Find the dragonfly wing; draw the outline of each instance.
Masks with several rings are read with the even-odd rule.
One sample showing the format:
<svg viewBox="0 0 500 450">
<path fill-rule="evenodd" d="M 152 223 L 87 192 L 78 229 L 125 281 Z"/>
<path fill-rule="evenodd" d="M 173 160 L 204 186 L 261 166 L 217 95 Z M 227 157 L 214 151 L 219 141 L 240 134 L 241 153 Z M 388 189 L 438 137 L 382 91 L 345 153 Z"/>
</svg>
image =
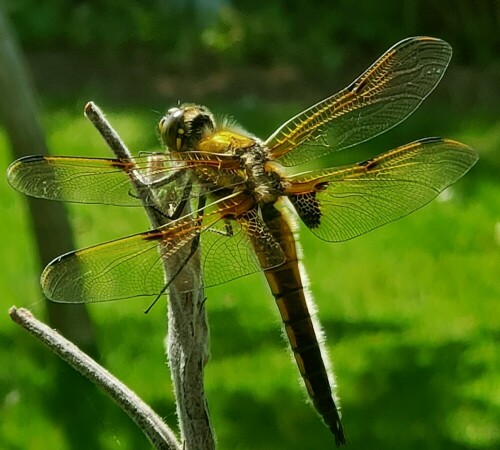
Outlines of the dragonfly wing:
<svg viewBox="0 0 500 450">
<path fill-rule="evenodd" d="M 347 88 L 307 109 L 282 125 L 266 142 L 273 159 L 286 166 L 294 166 L 335 151 L 339 151 L 367 140 L 393 127 L 410 115 L 432 91 L 441 79 L 452 55 L 452 50 L 449 44 L 439 39 L 427 37 L 414 37 L 403 40 L 391 48 Z"/>
<path fill-rule="evenodd" d="M 348 240 L 402 217 L 427 204 L 443 190 L 464 175 L 475 163 L 478 157 L 475 151 L 465 145 L 455 141 L 436 138 L 427 138 L 400 147 L 369 160 L 356 164 L 340 168 L 306 173 L 290 178 L 290 199 L 305 224 L 321 239 L 334 242 Z"/>
<path fill-rule="evenodd" d="M 127 163 L 112 159 L 83 158 L 75 157 L 29 156 L 20 159 L 11 164 L 7 173 L 8 180 L 13 188 L 27 195 L 42 198 L 81 203 L 99 203 L 128 206 L 139 206 L 140 202 L 134 192 L 126 172 Z"/>
<path fill-rule="evenodd" d="M 252 247 L 251 238 L 260 239 L 264 233 L 256 213 L 247 213 L 240 221 L 220 219 L 219 214 L 209 214 L 202 220 L 190 216 L 179 219 L 155 230 L 131 236 L 70 253 L 57 258 L 46 267 L 41 277 L 41 283 L 46 296 L 53 301 L 67 303 L 76 303 L 106 301 L 143 296 L 155 296 L 163 293 L 167 280 L 164 269 L 164 262 L 170 265 L 168 274 L 177 274 L 183 284 L 183 273 L 177 269 L 186 262 L 186 258 L 191 252 L 194 239 L 201 238 L 202 268 L 206 287 L 220 284 L 283 263 L 284 258 L 277 243 L 273 241 L 263 242 L 261 251 L 267 255 L 267 260 L 263 258 L 259 261 Z M 179 292 L 188 292 L 194 289 L 190 284 L 176 286 Z"/>
<path fill-rule="evenodd" d="M 143 206 L 131 183 L 131 177 L 139 178 L 146 186 L 160 186 L 164 192 L 166 185 L 170 189 L 182 189 L 173 183 L 163 185 L 160 181 L 178 169 L 170 167 L 170 162 L 161 154 L 156 154 L 154 160 L 150 156 L 136 158 L 132 161 L 100 158 L 67 157 L 55 156 L 27 156 L 16 161 L 9 166 L 7 173 L 8 180 L 12 187 L 22 193 L 32 196 L 47 199 L 90 204 L 94 203 L 121 206 Z M 149 195 L 143 196 L 147 206 L 157 206 L 158 195 L 166 196 L 155 188 Z M 169 196 L 174 196 L 170 191 Z"/>
<path fill-rule="evenodd" d="M 206 287 L 217 285 L 233 279 L 281 265 L 285 260 L 285 256 L 279 244 L 273 237 L 267 227 L 259 216 L 256 209 L 253 209 L 243 215 L 236 220 L 221 220 L 214 224 L 204 233 L 202 241 L 203 269 Z"/>
<path fill-rule="evenodd" d="M 166 282 L 162 257 L 167 260 L 199 234 L 201 230 L 190 218 L 183 218 L 155 230 L 130 236 L 66 254 L 55 259 L 46 267 L 41 276 L 41 285 L 46 296 L 53 301 L 65 303 L 76 303 L 106 301 L 141 296 L 155 296 L 162 292 Z"/>
</svg>

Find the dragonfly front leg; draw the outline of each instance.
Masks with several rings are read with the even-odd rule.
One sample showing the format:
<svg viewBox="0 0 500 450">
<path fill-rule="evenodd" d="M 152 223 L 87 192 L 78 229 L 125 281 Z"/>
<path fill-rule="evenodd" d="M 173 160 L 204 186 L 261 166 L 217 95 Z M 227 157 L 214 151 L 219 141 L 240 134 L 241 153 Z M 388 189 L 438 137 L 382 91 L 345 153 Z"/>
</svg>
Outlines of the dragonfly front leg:
<svg viewBox="0 0 500 450">
<path fill-rule="evenodd" d="M 192 181 L 190 175 L 184 167 L 164 175 L 164 160 L 155 158 L 153 154 L 148 160 L 148 167 L 144 174 L 141 174 L 140 182 L 153 198 L 152 207 L 160 214 L 170 220 L 175 220 L 182 216 L 191 194 L 192 190 Z"/>
</svg>

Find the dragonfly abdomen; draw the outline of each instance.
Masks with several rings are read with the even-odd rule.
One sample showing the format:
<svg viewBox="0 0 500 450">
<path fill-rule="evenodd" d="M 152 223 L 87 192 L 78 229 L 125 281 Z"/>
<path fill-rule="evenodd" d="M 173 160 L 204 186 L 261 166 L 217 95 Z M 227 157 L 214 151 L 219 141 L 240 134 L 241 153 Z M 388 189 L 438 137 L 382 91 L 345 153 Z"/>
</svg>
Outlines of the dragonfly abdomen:
<svg viewBox="0 0 500 450">
<path fill-rule="evenodd" d="M 314 325 L 314 320 L 309 311 L 304 289 L 300 283 L 299 288 L 292 291 L 284 291 L 271 289 L 284 323 L 286 332 L 297 366 L 314 406 L 334 435 L 337 445 L 346 444 L 338 410 L 334 400 L 327 368 Z M 279 289 L 283 285 L 279 279 L 284 276 L 288 279 L 285 285 L 289 285 L 290 275 L 297 272 L 298 266 L 297 262 L 287 261 L 283 266 L 266 272 L 266 277 L 273 280 L 269 284 Z"/>
<path fill-rule="evenodd" d="M 323 354 L 314 322 L 303 285 L 294 236 L 285 217 L 280 214 L 271 213 L 269 217 L 264 214 L 264 220 L 275 238 L 279 243 L 286 257 L 286 263 L 265 271 L 265 275 L 280 312 L 295 360 L 305 384 L 306 388 L 315 408 L 321 416 L 331 431 L 338 446 L 346 443 L 337 407 L 333 396 L 329 374 L 325 361 L 326 355 Z"/>
</svg>

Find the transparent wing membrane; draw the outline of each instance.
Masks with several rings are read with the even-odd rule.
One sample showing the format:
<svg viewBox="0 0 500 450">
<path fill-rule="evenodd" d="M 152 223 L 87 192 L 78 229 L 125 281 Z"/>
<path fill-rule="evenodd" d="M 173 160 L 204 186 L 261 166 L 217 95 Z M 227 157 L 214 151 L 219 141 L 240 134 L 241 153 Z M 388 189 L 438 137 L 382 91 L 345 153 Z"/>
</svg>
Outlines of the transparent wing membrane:
<svg viewBox="0 0 500 450">
<path fill-rule="evenodd" d="M 169 180 L 181 180 L 186 161 L 173 161 L 164 153 L 134 158 L 133 162 L 113 159 L 51 156 L 31 156 L 19 159 L 10 165 L 7 172 L 7 178 L 13 188 L 24 194 L 45 199 L 91 204 L 103 204 L 119 206 L 139 206 L 143 205 L 159 207 L 159 201 L 176 203 L 184 199 L 184 186 L 187 181 L 185 176 L 183 182 L 174 183 Z M 142 195 L 143 203 L 130 182 L 132 177 L 138 179 L 141 183 L 149 188 L 147 195 Z M 199 159 L 188 162 L 191 168 L 202 167 L 206 170 L 212 170 L 209 159 Z M 194 159 L 202 153 L 192 152 Z M 196 183 L 202 188 L 204 183 Z M 213 188 L 213 182 L 209 185 Z"/>
<path fill-rule="evenodd" d="M 364 162 L 330 170 L 314 171 L 290 178 L 290 199 L 295 206 L 298 213 L 314 234 L 327 241 L 344 241 L 355 237 L 402 217 L 423 206 L 433 199 L 443 190 L 464 175 L 477 161 L 477 154 L 469 147 L 458 142 L 436 138 L 428 138 L 405 145 Z"/>
<path fill-rule="evenodd" d="M 320 102 L 284 123 L 266 142 L 271 152 L 272 157 L 285 166 L 294 166 L 335 151 L 339 151 L 367 140 L 391 128 L 409 116 L 432 91 L 440 80 L 451 58 L 452 50 L 449 44 L 441 40 L 428 37 L 416 37 L 403 40 L 390 49 L 346 89 Z"/>
<path fill-rule="evenodd" d="M 7 176 L 10 184 L 17 190 L 27 195 L 54 200 L 82 203 L 98 203 L 121 206 L 140 206 L 141 204 L 130 183 L 130 174 L 134 166 L 146 174 L 148 170 L 146 158 L 138 158 L 135 166 L 129 161 L 122 161 L 114 159 L 73 157 L 41 156 L 29 156 L 18 160 L 11 164 L 8 169 Z"/>
<path fill-rule="evenodd" d="M 205 288 L 213 286 L 284 263 L 284 258 L 278 243 L 270 238 L 256 212 L 249 212 L 238 221 L 220 219 L 218 214 L 210 214 L 202 221 L 190 216 L 175 221 L 156 230 L 131 236 L 66 254 L 52 261 L 43 272 L 41 279 L 43 289 L 48 298 L 58 302 L 74 303 L 107 301 L 142 296 L 155 296 L 163 292 L 167 281 L 164 271 L 164 261 L 171 265 L 167 273 L 177 273 L 178 265 L 185 262 L 176 257 L 178 251 L 191 245 L 194 239 L 201 237 L 202 267 Z M 252 237 L 261 238 L 264 234 L 268 239 L 259 250 L 266 253 L 268 263 L 262 265 L 256 255 L 251 241 Z M 180 291 L 190 291 L 194 288 L 189 285 L 181 286 Z M 179 275 L 182 280 L 182 271 Z"/>
<path fill-rule="evenodd" d="M 161 293 L 165 283 L 164 270 L 160 254 L 167 258 L 185 245 L 200 232 L 199 227 L 189 226 L 187 220 L 179 220 L 170 226 L 120 239 L 66 254 L 52 261 L 45 269 L 41 277 L 41 284 L 47 297 L 58 302 L 76 303 L 114 300 L 139 296 L 153 296 Z"/>
<path fill-rule="evenodd" d="M 251 210 L 236 221 L 232 220 L 228 221 L 221 220 L 206 230 L 202 237 L 202 249 L 204 253 L 202 265 L 207 287 L 220 284 L 246 275 L 275 267 L 285 262 L 285 257 L 278 242 L 271 236 L 267 228 L 258 215 L 256 210 Z M 258 248 L 261 258 L 256 255 L 256 250 L 253 243 L 258 243 Z"/>
</svg>

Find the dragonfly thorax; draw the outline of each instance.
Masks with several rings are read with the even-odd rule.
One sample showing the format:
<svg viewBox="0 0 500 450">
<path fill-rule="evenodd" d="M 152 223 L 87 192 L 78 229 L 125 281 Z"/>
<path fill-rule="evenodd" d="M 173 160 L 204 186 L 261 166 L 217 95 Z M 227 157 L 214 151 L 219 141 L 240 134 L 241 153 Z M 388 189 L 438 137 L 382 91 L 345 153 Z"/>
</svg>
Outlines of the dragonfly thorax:
<svg viewBox="0 0 500 450">
<path fill-rule="evenodd" d="M 279 176 L 274 172 L 266 171 L 265 167 L 266 163 L 269 159 L 269 152 L 267 148 L 260 139 L 255 138 L 255 144 L 247 149 L 239 155 L 240 160 L 246 176 L 246 186 L 253 194 L 257 203 L 261 205 L 274 203 L 282 193 Z"/>
<path fill-rule="evenodd" d="M 167 113 L 160 121 L 159 128 L 162 139 L 170 151 L 178 154 L 181 159 L 189 160 L 194 157 L 200 160 L 207 160 L 207 166 L 197 165 L 195 172 L 204 182 L 211 182 L 219 188 L 228 185 L 238 186 L 235 190 L 243 189 L 250 192 L 256 203 L 262 205 L 275 202 L 281 193 L 279 179 L 274 172 L 265 171 L 265 165 L 269 159 L 269 150 L 261 140 L 251 135 L 235 124 L 228 120 L 223 120 L 221 124 L 216 125 L 213 115 L 206 107 L 188 104 L 169 109 Z M 226 172 L 213 169 L 209 162 L 215 160 L 221 154 L 234 156 L 234 162 L 239 161 L 239 170 L 232 169 Z"/>
</svg>

